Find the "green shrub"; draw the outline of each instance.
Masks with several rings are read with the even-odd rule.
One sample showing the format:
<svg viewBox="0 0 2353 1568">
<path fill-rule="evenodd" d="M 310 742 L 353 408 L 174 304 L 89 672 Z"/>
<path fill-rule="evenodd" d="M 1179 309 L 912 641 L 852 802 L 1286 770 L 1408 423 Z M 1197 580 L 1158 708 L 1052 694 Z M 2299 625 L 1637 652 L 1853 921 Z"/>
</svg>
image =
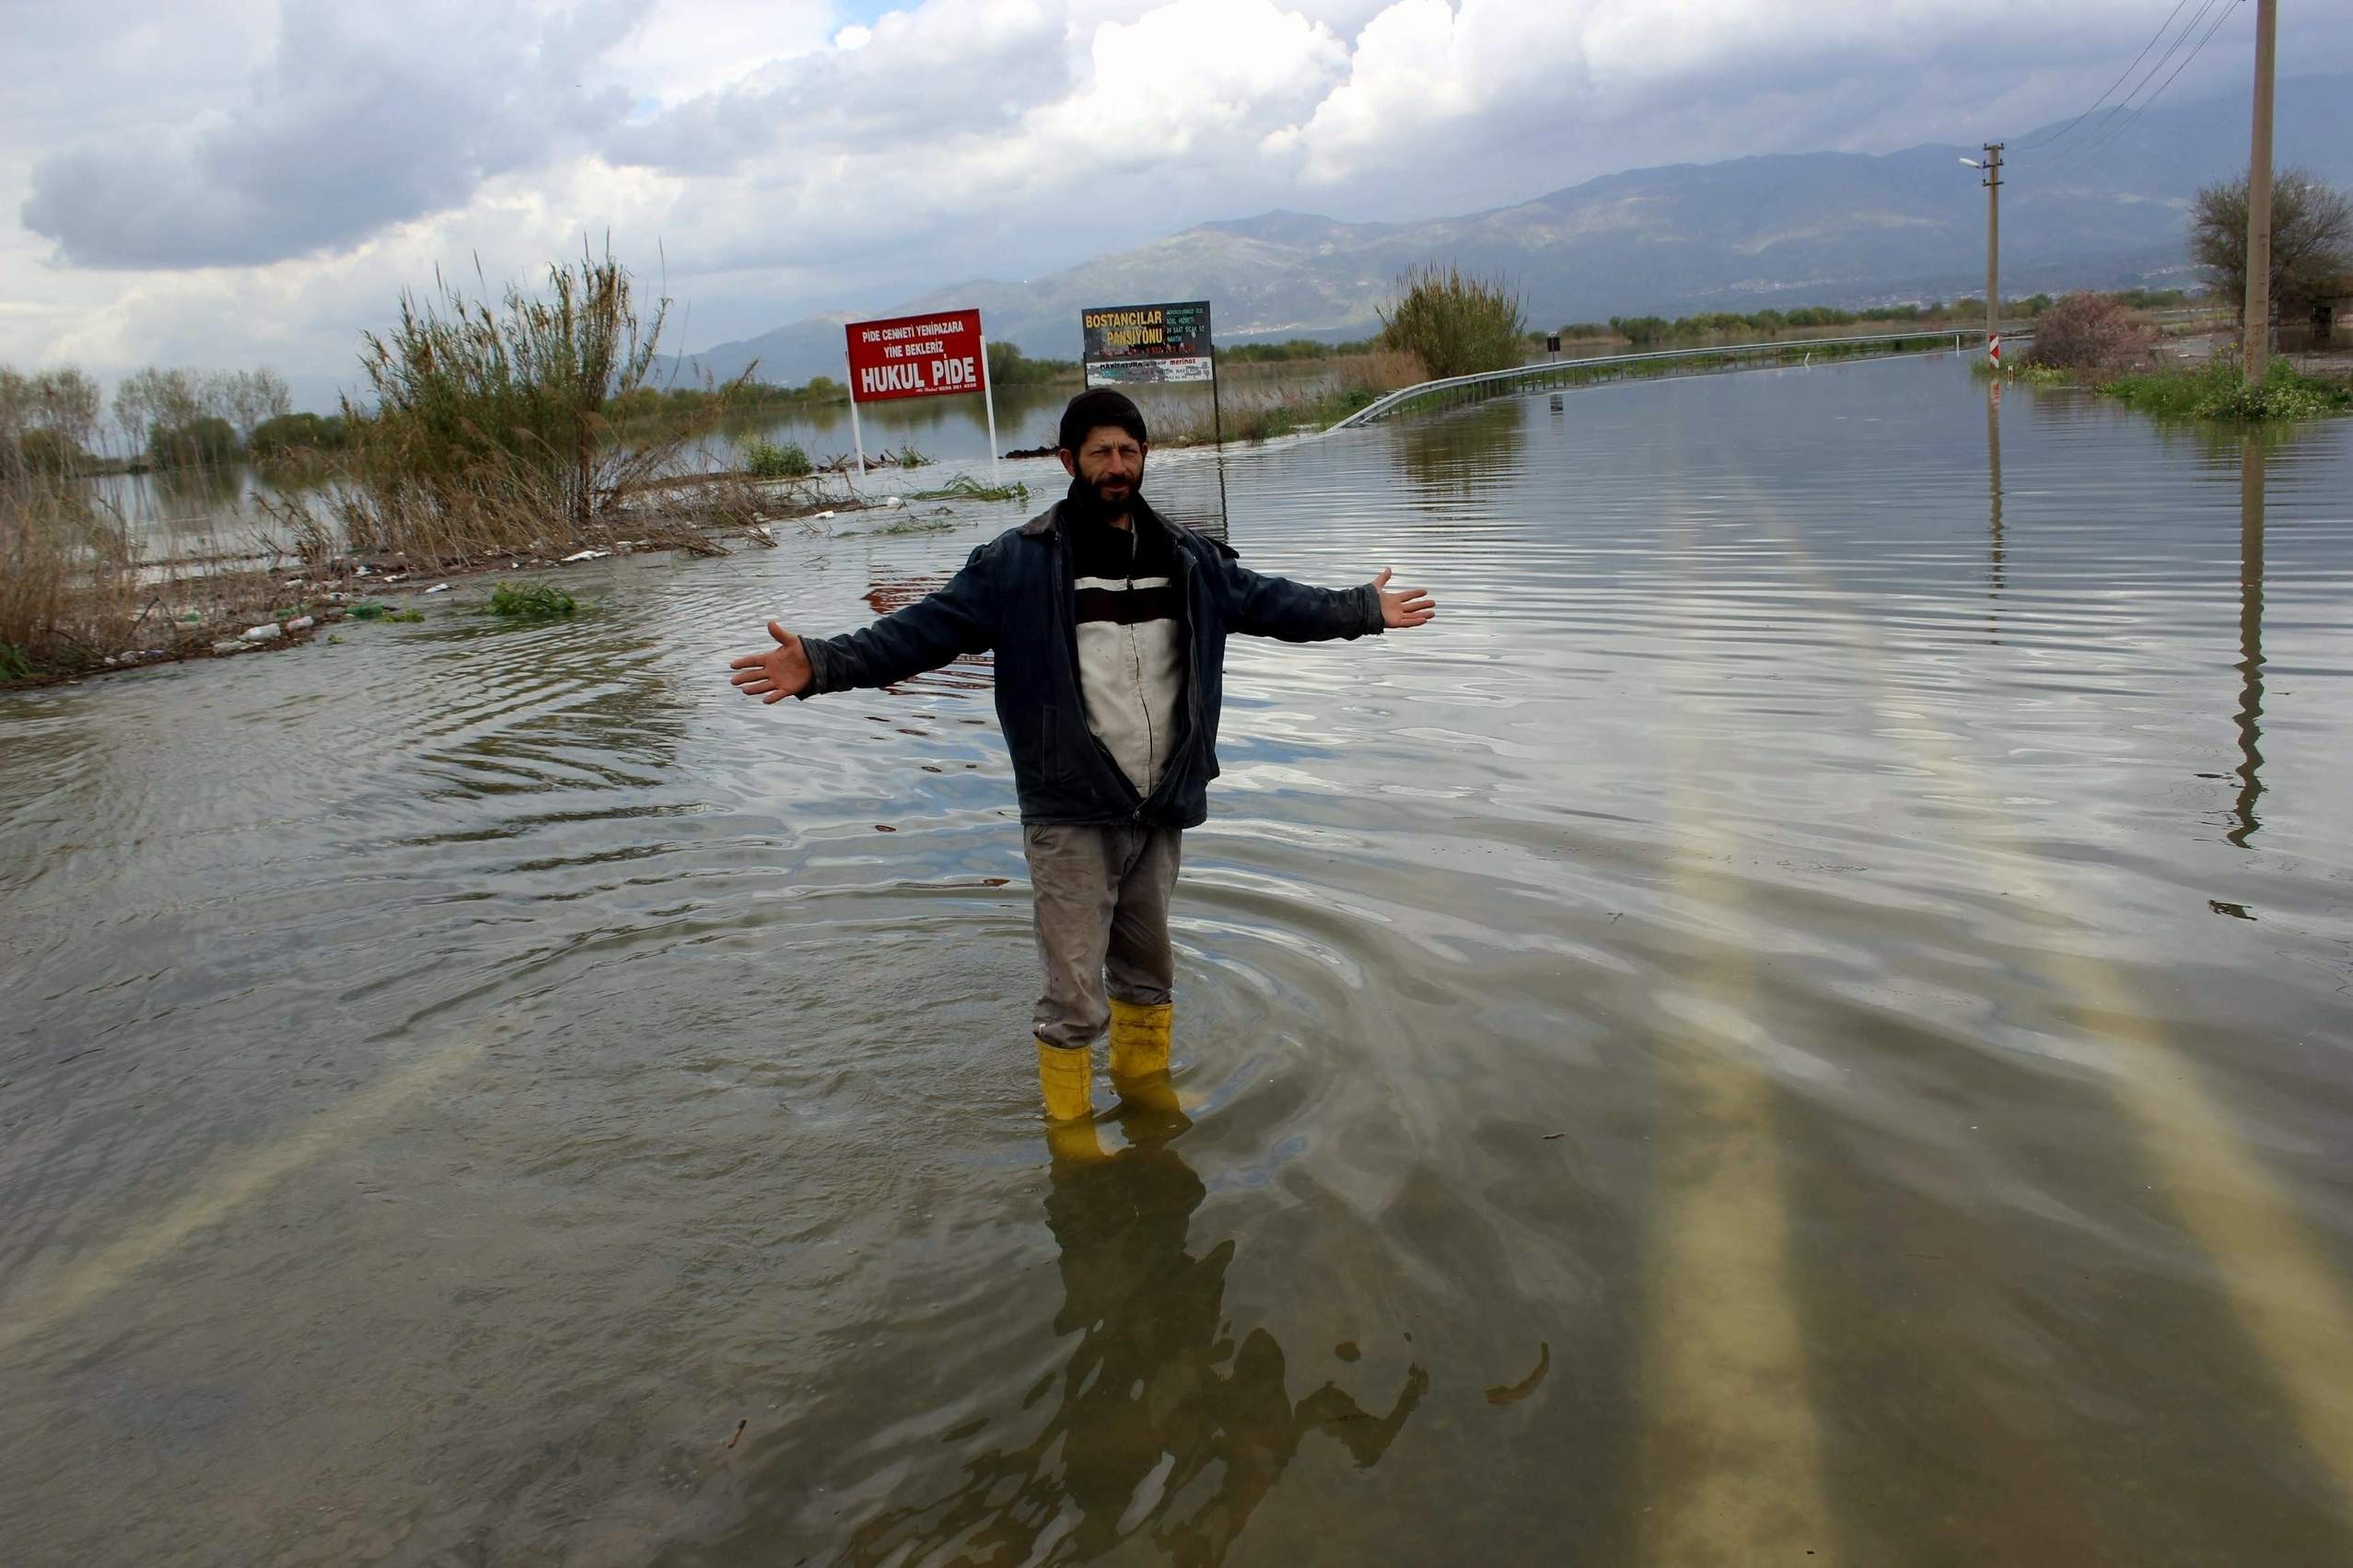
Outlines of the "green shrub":
<svg viewBox="0 0 2353 1568">
<path fill-rule="evenodd" d="M 25 469 L 38 472 L 54 474 L 69 474 L 78 471 L 88 463 L 88 456 L 71 437 L 54 429 L 37 427 L 24 431 L 18 439 L 19 451 Z"/>
<path fill-rule="evenodd" d="M 1039 385 L 1075 375 L 1080 367 L 1075 361 L 1029 358 L 1013 343 L 1007 342 L 991 342 L 987 346 L 988 377 L 992 386 Z"/>
<path fill-rule="evenodd" d="M 29 652 L 13 644 L 0 644 L 0 680 L 15 681 L 30 679 L 36 671 Z"/>
<path fill-rule="evenodd" d="M 742 446 L 740 455 L 745 470 L 754 478 L 769 480 L 804 478 L 814 470 L 807 451 L 796 441 L 779 445 L 756 436 Z"/>
<path fill-rule="evenodd" d="M 1459 268 L 1429 266 L 1409 270 L 1399 281 L 1399 297 L 1392 308 L 1381 312 L 1381 346 L 1416 354 L 1434 378 L 1509 368 L 1523 364 L 1525 325 L 1520 298 L 1502 282 L 1465 276 Z"/>
<path fill-rule="evenodd" d="M 568 593 L 550 584 L 540 582 L 518 584 L 501 582 L 494 587 L 490 606 L 492 613 L 504 617 L 537 619 L 570 617 L 577 612 L 577 602 Z"/>
<path fill-rule="evenodd" d="M 305 412 L 274 416 L 258 425 L 247 443 L 247 450 L 257 459 L 274 458 L 298 451 L 327 451 L 341 448 L 349 440 L 349 426 L 344 419 Z"/>
</svg>

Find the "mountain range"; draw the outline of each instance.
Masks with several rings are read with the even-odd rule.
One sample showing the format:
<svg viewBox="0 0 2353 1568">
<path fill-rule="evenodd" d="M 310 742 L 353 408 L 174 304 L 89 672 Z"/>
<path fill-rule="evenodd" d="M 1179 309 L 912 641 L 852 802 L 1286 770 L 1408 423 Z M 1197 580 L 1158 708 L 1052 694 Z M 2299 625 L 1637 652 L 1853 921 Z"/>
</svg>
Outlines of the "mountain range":
<svg viewBox="0 0 2353 1568">
<path fill-rule="evenodd" d="M 1306 336 L 1332 342 L 1369 335 L 1400 273 L 1430 261 L 1508 278 L 1523 296 L 1532 327 L 1635 315 L 1818 305 L 1858 307 L 1982 293 L 1986 205 L 1977 176 L 1956 161 L 1983 155 L 1977 147 L 1924 145 L 1883 155 L 1795 153 L 1647 168 L 1603 176 L 1510 206 L 1415 223 L 1351 223 L 1286 211 L 1211 223 L 1025 283 L 974 279 L 854 314 L 876 317 L 978 306 L 992 341 L 1010 341 L 1033 356 L 1077 357 L 1082 308 L 1171 299 L 1209 298 L 1219 343 Z M 2014 139 L 2006 156 L 2001 222 L 2003 294 L 2013 296 L 2072 287 L 2184 286 L 2195 279 L 2185 253 L 2188 203 L 2200 186 L 2243 173 L 2249 139 L 2247 98 L 2242 94 L 2151 108 L 2102 146 L 2099 116 L 2064 135 L 2062 122 Z M 2301 165 L 2334 185 L 2353 184 L 2353 75 L 2283 78 L 2277 87 L 2275 165 Z M 684 371 L 728 378 L 756 361 L 759 379 L 783 384 L 843 375 L 843 313 L 810 317 L 689 356 Z"/>
</svg>

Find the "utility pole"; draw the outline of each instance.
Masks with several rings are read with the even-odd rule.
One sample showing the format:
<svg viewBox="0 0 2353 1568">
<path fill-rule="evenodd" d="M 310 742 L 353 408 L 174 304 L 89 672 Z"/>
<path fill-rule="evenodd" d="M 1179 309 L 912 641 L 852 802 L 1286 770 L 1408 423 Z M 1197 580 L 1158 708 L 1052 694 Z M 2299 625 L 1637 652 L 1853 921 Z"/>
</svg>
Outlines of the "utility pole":
<svg viewBox="0 0 2353 1568">
<path fill-rule="evenodd" d="M 2257 0 L 2253 119 L 2248 188 L 2248 233 L 2246 246 L 2246 278 L 2242 333 L 2244 373 L 2251 381 L 2263 377 L 2267 365 L 2270 298 L 2273 93 L 2276 45 L 2276 0 Z"/>
<path fill-rule="evenodd" d="M 1998 195 L 2004 143 L 1983 145 L 1986 156 L 1982 167 L 1988 204 L 1986 305 L 1988 353 L 1998 369 L 1998 331 L 1999 310 L 1998 274 Z"/>
</svg>

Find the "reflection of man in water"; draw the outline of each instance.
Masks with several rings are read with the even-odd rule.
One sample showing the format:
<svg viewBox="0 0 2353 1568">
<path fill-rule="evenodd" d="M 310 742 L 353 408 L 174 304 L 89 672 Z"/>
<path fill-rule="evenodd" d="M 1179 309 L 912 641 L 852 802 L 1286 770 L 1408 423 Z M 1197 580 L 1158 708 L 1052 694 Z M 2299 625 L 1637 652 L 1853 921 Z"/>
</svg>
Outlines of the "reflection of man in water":
<svg viewBox="0 0 2353 1568">
<path fill-rule="evenodd" d="M 1387 591 L 1387 570 L 1367 586 L 1331 591 L 1248 571 L 1229 546 L 1163 518 L 1140 494 L 1148 442 L 1142 414 L 1124 394 L 1100 388 L 1074 398 L 1061 419 L 1058 456 L 1073 481 L 1065 498 L 1034 519 L 978 548 L 946 587 L 860 630 L 820 642 L 768 623 L 775 647 L 734 659 L 732 684 L 764 702 L 900 682 L 965 654 L 995 650 L 996 703 L 1013 762 L 1032 886 L 1043 990 L 1033 1017 L 1047 1116 L 1071 1155 L 1092 1146 L 1089 1046 L 1110 1022 L 1112 1074 L 1124 1099 L 1166 1078 L 1173 965 L 1167 919 L 1183 830 L 1204 821 L 1220 708 L 1225 640 L 1231 632 L 1298 642 L 1363 635 L 1427 622 L 1436 607 L 1422 590 Z"/>
<path fill-rule="evenodd" d="M 1140 1530 L 1180 1563 L 1218 1562 L 1310 1432 L 1339 1441 L 1362 1469 L 1378 1463 L 1427 1388 L 1427 1373 L 1414 1365 L 1387 1416 L 1375 1418 L 1329 1381 L 1294 1403 L 1287 1393 L 1284 1353 L 1264 1329 L 1254 1329 L 1237 1345 L 1220 1330 L 1229 1239 L 1197 1259 L 1186 1250 L 1188 1225 L 1206 1189 L 1167 1142 L 1187 1123 L 1163 1090 L 1128 1107 L 1130 1144 L 1108 1159 L 1054 1158 L 1046 1213 L 1058 1245 L 1065 1299 L 1054 1327 L 1081 1339 L 1059 1377 L 1060 1403 L 1042 1429 L 1015 1450 L 993 1450 L 966 1462 L 964 1483 L 939 1503 L 886 1513 L 860 1530 L 845 1554 L 850 1562 L 928 1562 L 942 1551 L 965 1562 L 1089 1560 Z"/>
</svg>

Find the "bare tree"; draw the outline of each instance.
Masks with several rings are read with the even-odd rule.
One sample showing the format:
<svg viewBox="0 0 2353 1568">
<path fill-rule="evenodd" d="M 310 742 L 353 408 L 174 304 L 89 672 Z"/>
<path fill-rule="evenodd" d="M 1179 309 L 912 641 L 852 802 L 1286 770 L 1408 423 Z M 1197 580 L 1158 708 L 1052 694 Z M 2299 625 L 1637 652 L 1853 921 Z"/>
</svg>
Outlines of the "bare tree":
<svg viewBox="0 0 2353 1568">
<path fill-rule="evenodd" d="M 162 369 L 150 366 L 127 377 L 117 386 L 112 406 L 114 420 L 134 451 L 145 450 L 158 429 L 181 428 L 211 411 L 204 377 L 185 369 Z"/>
<path fill-rule="evenodd" d="M 2277 171 L 2273 180 L 2269 294 L 2276 313 L 2283 315 L 2319 297 L 2326 285 L 2353 266 L 2353 198 L 2326 185 L 2305 169 L 2290 168 Z M 2245 296 L 2248 182 L 2244 178 L 2202 188 L 2192 203 L 2191 258 L 2206 270 L 2210 285 L 2242 307 Z"/>
<path fill-rule="evenodd" d="M 284 378 L 273 370 L 265 368 L 229 373 L 219 378 L 216 401 L 218 405 L 206 411 L 218 413 L 236 427 L 241 442 L 250 442 L 255 429 L 267 419 L 292 412 L 289 389 Z"/>
<path fill-rule="evenodd" d="M 87 447 L 94 442 L 100 406 L 99 384 L 86 372 L 70 366 L 39 373 L 30 378 L 31 402 L 37 424 L 80 447 Z"/>
</svg>

